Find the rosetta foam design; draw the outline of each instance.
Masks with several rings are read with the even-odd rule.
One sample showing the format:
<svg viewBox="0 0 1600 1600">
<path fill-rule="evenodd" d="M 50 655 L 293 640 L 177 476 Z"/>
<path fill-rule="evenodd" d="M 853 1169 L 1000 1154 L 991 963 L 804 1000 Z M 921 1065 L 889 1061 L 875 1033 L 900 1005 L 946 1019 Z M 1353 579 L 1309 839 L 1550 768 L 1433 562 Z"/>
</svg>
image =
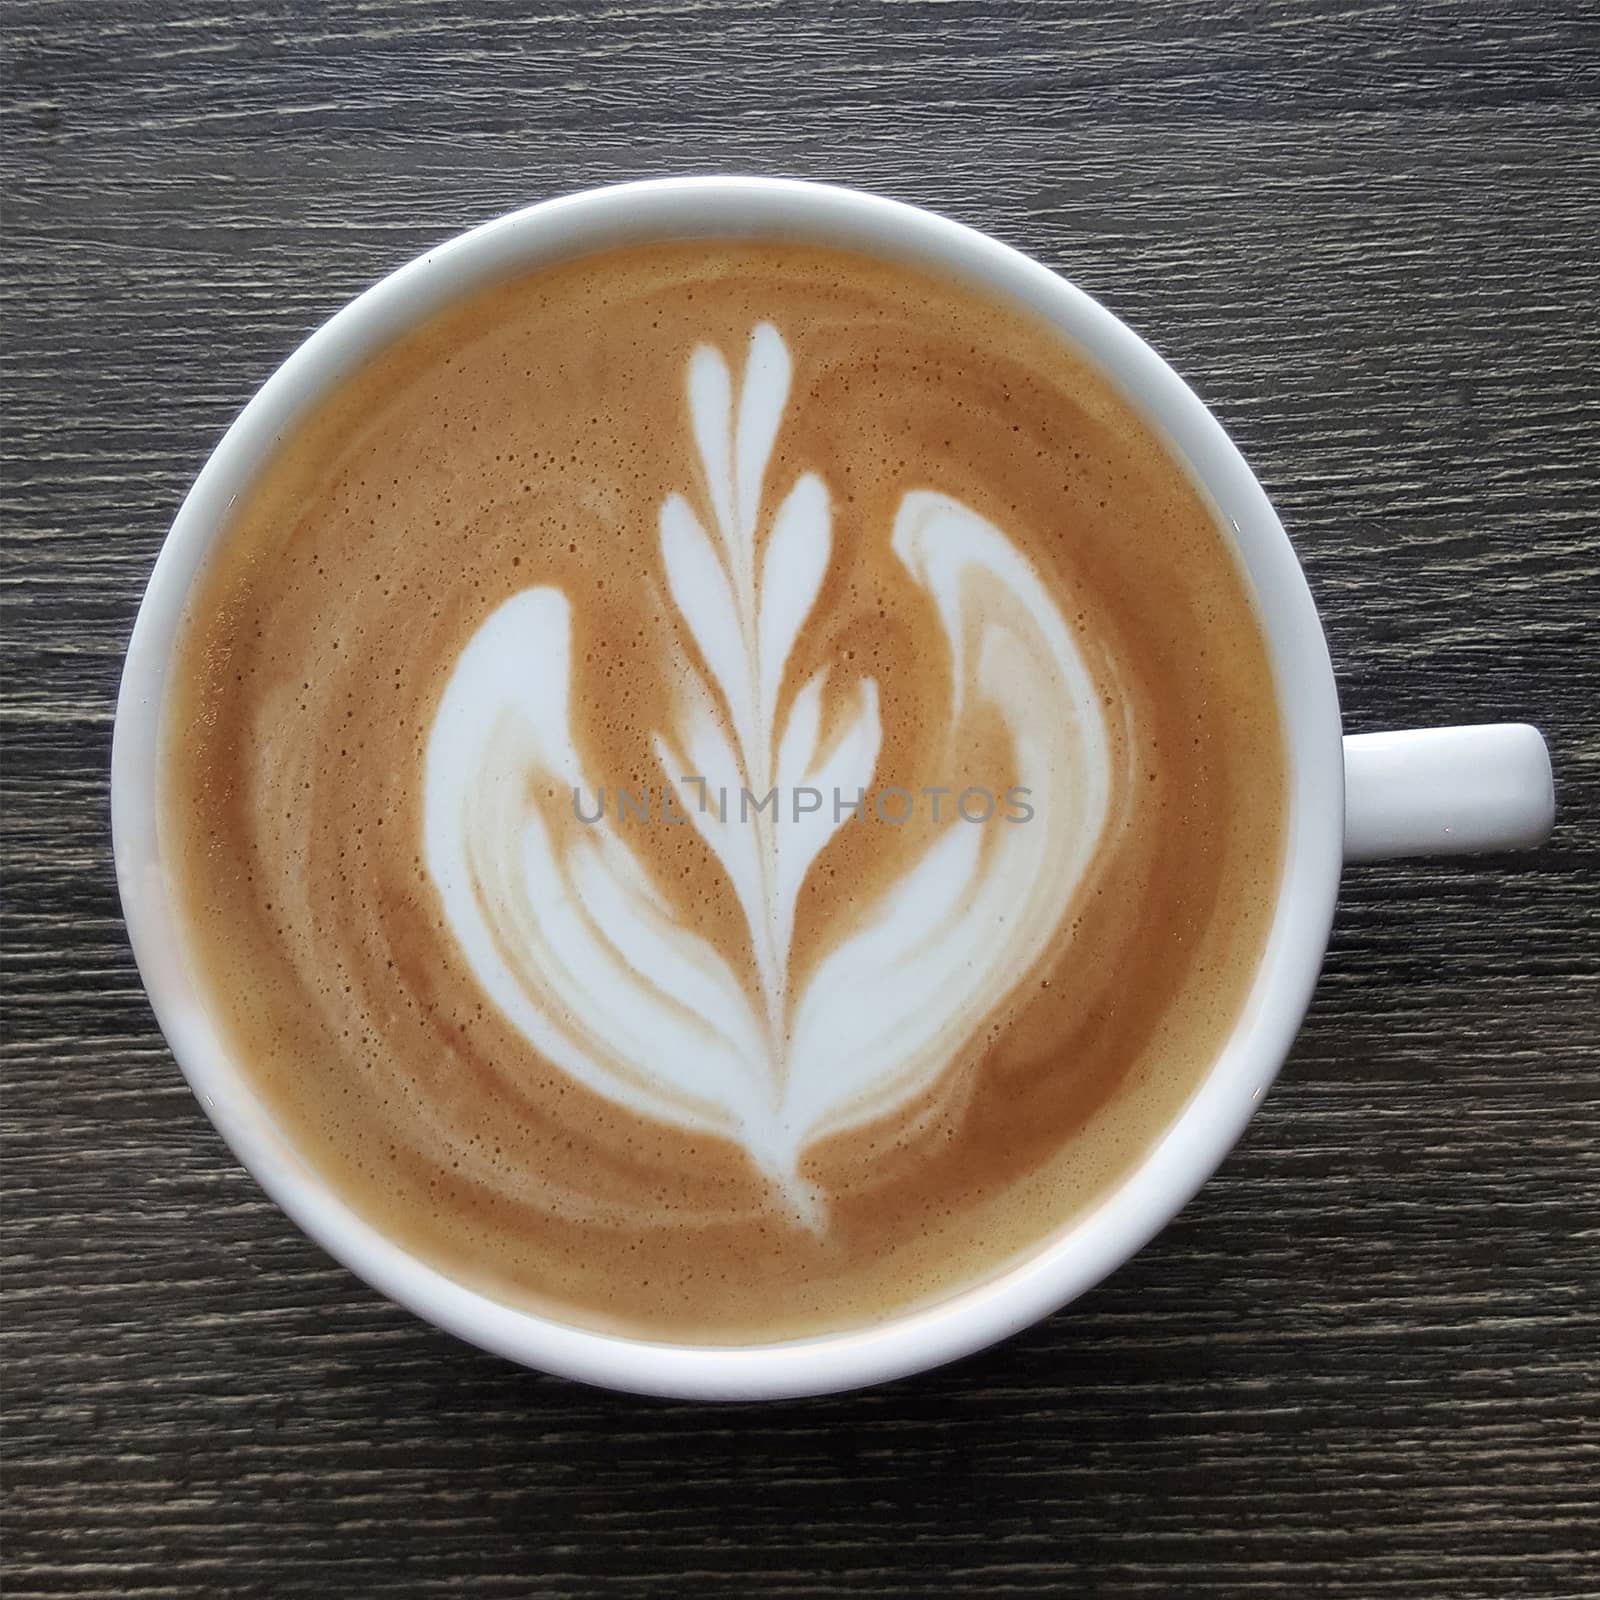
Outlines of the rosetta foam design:
<svg viewBox="0 0 1600 1600">
<path fill-rule="evenodd" d="M 928 1092 L 1057 938 L 1108 822 L 1113 752 L 1101 698 L 1068 624 L 1030 561 L 1000 529 L 945 493 L 905 493 L 888 535 L 907 582 L 921 587 L 936 608 L 951 655 L 945 748 L 955 751 L 969 716 L 999 722 L 1037 822 L 948 826 L 901 877 L 870 901 L 797 987 L 791 961 L 798 902 L 813 868 L 842 824 L 834 809 L 721 817 L 714 807 L 689 806 L 692 822 L 724 873 L 745 919 L 754 984 L 690 924 L 610 820 L 564 830 L 540 794 L 598 791 L 608 775 L 585 772 L 574 736 L 573 597 L 548 584 L 513 594 L 483 621 L 454 664 L 426 742 L 424 794 L 425 861 L 462 954 L 486 994 L 541 1055 L 593 1092 L 641 1116 L 741 1144 L 789 1213 L 815 1231 L 827 1225 L 825 1199 L 801 1171 L 809 1145 L 906 1108 Z M 652 747 L 666 785 L 695 774 L 713 790 L 789 793 L 801 785 L 852 795 L 871 786 L 885 734 L 877 682 L 866 676 L 828 694 L 844 663 L 821 666 L 785 700 L 787 667 L 826 580 L 832 552 L 830 493 L 816 474 L 800 474 L 764 522 L 768 472 L 788 404 L 793 364 L 779 331 L 764 322 L 753 331 L 738 392 L 722 353 L 702 344 L 688 361 L 687 396 L 710 530 L 684 494 L 671 494 L 659 508 L 659 555 L 684 652 L 669 668 L 681 686 L 671 727 L 657 731 Z"/>
</svg>

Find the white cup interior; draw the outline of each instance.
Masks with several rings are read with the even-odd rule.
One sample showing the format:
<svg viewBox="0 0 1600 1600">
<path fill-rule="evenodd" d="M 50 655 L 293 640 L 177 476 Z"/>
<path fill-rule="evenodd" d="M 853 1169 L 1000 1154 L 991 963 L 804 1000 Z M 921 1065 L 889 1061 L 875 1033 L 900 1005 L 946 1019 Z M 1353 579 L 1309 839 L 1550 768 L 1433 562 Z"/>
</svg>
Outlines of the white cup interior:
<svg viewBox="0 0 1600 1600">
<path fill-rule="evenodd" d="M 1140 338 L 1073 285 L 1011 249 L 947 219 L 856 191 L 770 179 L 692 178 L 623 185 L 534 206 L 475 229 L 416 259 L 356 299 L 312 335 L 268 380 L 219 443 L 182 506 L 156 564 L 130 642 L 117 711 L 112 764 L 113 831 L 119 884 L 131 942 L 157 1018 L 195 1094 L 239 1159 L 301 1228 L 370 1284 L 424 1318 L 486 1349 L 556 1374 L 641 1393 L 730 1400 L 818 1394 L 893 1378 L 961 1356 L 1014 1332 L 1083 1292 L 1126 1259 L 1181 1208 L 1232 1147 L 1281 1064 L 1309 1002 L 1329 931 L 1341 862 L 1344 790 L 1338 706 L 1324 636 L 1296 557 L 1269 502 L 1232 443 L 1193 393 Z M 1289 747 L 1288 845 L 1278 904 L 1258 972 L 1226 1045 L 1184 1111 L 1115 1190 L 1007 1272 L 944 1301 L 853 1333 L 740 1348 L 669 1345 L 593 1333 L 515 1309 L 462 1286 L 407 1253 L 348 1209 L 304 1162 L 257 1100 L 213 1025 L 185 963 L 162 861 L 156 810 L 158 726 L 172 645 L 192 581 L 238 496 L 284 430 L 355 367 L 430 312 L 486 281 L 595 250 L 649 239 L 754 236 L 835 244 L 954 276 L 1035 312 L 1091 356 L 1174 447 L 1217 506 L 1253 584 L 1268 643 Z"/>
</svg>

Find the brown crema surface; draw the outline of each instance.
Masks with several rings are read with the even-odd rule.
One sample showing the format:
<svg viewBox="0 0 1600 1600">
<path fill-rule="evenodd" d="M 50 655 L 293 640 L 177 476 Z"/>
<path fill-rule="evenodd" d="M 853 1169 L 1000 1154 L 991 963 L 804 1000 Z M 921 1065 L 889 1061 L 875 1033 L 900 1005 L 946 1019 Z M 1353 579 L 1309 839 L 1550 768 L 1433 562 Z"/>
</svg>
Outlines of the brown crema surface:
<svg viewBox="0 0 1600 1600">
<path fill-rule="evenodd" d="M 359 1212 L 440 1270 L 496 1296 L 581 1326 L 693 1342 L 760 1342 L 856 1327 L 971 1286 L 1042 1243 L 1118 1181 L 1188 1100 L 1238 1014 L 1263 948 L 1284 853 L 1285 759 L 1269 667 L 1246 585 L 1206 499 L 1106 382 L 1046 327 L 956 285 L 844 253 L 791 246 L 691 243 L 603 254 L 487 289 L 446 311 L 359 371 L 282 442 L 194 586 L 164 713 L 162 834 L 197 979 L 252 1083 L 310 1164 Z M 893 1117 L 823 1140 L 805 1154 L 805 1175 L 827 1198 L 827 1227 L 806 1228 L 783 1209 L 741 1146 L 645 1119 L 591 1092 L 542 1057 L 484 994 L 451 934 L 422 850 L 423 760 L 441 693 L 466 642 L 503 600 L 536 584 L 560 587 L 572 605 L 573 727 L 588 773 L 660 792 L 652 733 L 669 726 L 684 637 L 664 592 L 657 517 L 670 493 L 706 507 L 684 393 L 685 364 L 697 344 L 720 347 L 737 373 L 754 323 L 777 326 L 793 357 L 793 384 L 768 479 L 768 506 L 804 471 L 820 475 L 832 499 L 833 561 L 785 676 L 785 696 L 828 665 L 830 718 L 861 676 L 877 680 L 884 730 L 873 788 L 981 785 L 1002 796 L 1015 775 L 1004 737 L 948 742 L 951 654 L 934 607 L 888 546 L 897 506 L 909 490 L 951 495 L 1006 533 L 1054 594 L 1103 697 L 1114 746 L 1111 823 L 1050 951 L 972 1031 L 933 1091 Z M 923 802 L 908 825 L 885 825 L 869 809 L 825 846 L 800 896 L 792 970 L 809 972 L 945 827 Z M 692 828 L 634 827 L 628 839 L 666 898 L 741 971 L 749 963 L 747 928 L 716 861 Z"/>
</svg>

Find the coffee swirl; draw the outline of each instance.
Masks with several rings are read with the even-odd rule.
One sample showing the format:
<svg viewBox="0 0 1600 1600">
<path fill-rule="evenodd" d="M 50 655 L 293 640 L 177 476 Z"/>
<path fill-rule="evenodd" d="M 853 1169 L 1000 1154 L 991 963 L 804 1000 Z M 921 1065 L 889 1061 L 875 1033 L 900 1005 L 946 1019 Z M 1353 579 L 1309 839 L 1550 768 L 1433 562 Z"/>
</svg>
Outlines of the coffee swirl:
<svg viewBox="0 0 1600 1600">
<path fill-rule="evenodd" d="M 1204 500 L 1100 377 L 1023 316 L 904 270 L 825 250 L 732 244 L 665 246 L 594 258 L 483 291 L 415 332 L 353 377 L 285 442 L 197 585 L 167 712 L 162 833 L 188 920 L 190 961 L 265 1099 L 309 1158 L 358 1208 L 448 1273 L 581 1324 L 687 1339 L 765 1339 L 848 1326 L 967 1284 L 1036 1243 L 1114 1180 L 1179 1107 L 1234 1017 L 1258 956 L 1282 847 L 1283 759 L 1269 674 L 1247 592 Z"/>
</svg>

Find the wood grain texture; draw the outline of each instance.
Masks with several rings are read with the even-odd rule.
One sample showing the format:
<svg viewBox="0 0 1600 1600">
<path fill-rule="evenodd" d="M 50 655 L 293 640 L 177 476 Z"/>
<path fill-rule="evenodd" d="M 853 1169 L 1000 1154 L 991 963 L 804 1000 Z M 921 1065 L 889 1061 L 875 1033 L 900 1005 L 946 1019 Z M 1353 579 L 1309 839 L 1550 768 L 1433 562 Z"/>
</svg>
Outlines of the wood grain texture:
<svg viewBox="0 0 1600 1600">
<path fill-rule="evenodd" d="M 357 4 L 11 0 L 5 70 L 5 1252 L 5 1593 L 24 1596 L 1002 1595 L 1443 1597 L 1600 1595 L 1596 1154 L 1600 1154 L 1600 656 L 1594 643 L 1600 572 L 1600 37 L 1593 8 L 1540 4 L 973 0 L 862 6 L 818 0 L 368 0 Z M 106 775 L 119 653 L 172 510 L 220 431 L 270 368 L 350 294 L 429 243 L 521 202 L 623 177 L 703 169 L 834 177 L 924 203 L 986 228 L 1073 276 L 1154 342 L 1214 406 L 1277 499 L 1325 612 L 1351 728 L 1528 717 L 1549 732 L 1562 817 L 1540 857 L 1352 870 L 1318 999 L 1286 1071 L 1240 1149 L 1176 1224 L 1107 1285 L 1006 1346 L 941 1372 L 852 1398 L 722 1410 L 630 1401 L 521 1371 L 439 1336 L 370 1293 L 296 1234 L 234 1165 L 185 1089 L 152 1021 L 121 931 L 108 841 Z"/>
</svg>

